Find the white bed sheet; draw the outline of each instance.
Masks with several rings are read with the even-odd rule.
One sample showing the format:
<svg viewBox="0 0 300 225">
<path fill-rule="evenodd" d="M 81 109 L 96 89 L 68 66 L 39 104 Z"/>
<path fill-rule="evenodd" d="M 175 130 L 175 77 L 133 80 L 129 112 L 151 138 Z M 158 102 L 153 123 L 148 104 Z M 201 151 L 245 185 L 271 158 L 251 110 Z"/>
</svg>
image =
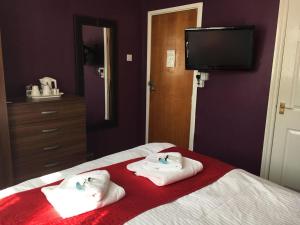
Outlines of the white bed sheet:
<svg viewBox="0 0 300 225">
<path fill-rule="evenodd" d="M 147 211 L 131 220 L 124 225 L 242 225 L 300 225 L 300 194 L 265 180 L 240 169 L 234 169 L 212 184 L 190 194 L 180 198 L 170 204 L 166 204 Z"/>
<path fill-rule="evenodd" d="M 143 213 L 126 223 L 126 225 L 195 225 L 205 224 L 222 225 L 232 224 L 279 225 L 300 225 L 300 194 L 298 193 L 265 180 L 240 169 L 235 169 L 228 173 L 217 181 L 210 185 L 183 197 L 182 197 L 171 203 L 154 208 Z M 41 186 L 62 179 L 68 175 L 80 173 L 89 170 L 113 164 L 134 158 L 143 157 L 151 153 L 157 152 L 175 145 L 164 143 L 151 143 L 85 163 L 69 169 L 30 180 L 6 189 L 0 191 L 0 199 L 9 195 Z"/>
</svg>

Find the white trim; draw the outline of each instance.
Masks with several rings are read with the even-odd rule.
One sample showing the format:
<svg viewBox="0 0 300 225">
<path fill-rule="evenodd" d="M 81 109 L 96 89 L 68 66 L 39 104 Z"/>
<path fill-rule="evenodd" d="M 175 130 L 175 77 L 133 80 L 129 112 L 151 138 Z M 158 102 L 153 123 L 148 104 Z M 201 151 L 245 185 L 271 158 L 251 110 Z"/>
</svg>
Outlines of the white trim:
<svg viewBox="0 0 300 225">
<path fill-rule="evenodd" d="M 276 38 L 275 48 L 274 53 L 273 64 L 270 87 L 268 105 L 266 122 L 264 140 L 263 152 L 262 156 L 261 169 L 260 176 L 264 178 L 268 179 L 269 175 L 270 161 L 272 149 L 274 130 L 276 117 L 277 107 L 277 103 L 279 90 L 281 73 L 282 64 L 282 60 L 284 51 L 286 28 L 288 14 L 289 0 L 280 0 L 279 13 L 278 18 Z"/>
<path fill-rule="evenodd" d="M 147 38 L 147 72 L 146 77 L 147 75 L 146 82 L 146 129 L 145 142 L 148 143 L 149 133 L 149 120 L 150 98 L 150 90 L 148 84 L 150 80 L 150 71 L 151 49 L 151 35 L 152 29 L 151 31 L 152 23 L 152 16 L 157 15 L 175 12 L 188 10 L 193 9 L 197 9 L 197 27 L 200 27 L 202 24 L 202 19 L 203 3 L 201 2 L 197 3 L 191 4 L 175 7 L 157 10 L 151 11 L 148 12 Z M 197 98 L 197 82 L 195 78 L 194 77 L 193 82 L 192 98 L 191 107 L 191 115 L 189 141 L 189 150 L 193 150 L 194 139 L 195 123 L 196 106 Z M 196 72 L 193 73 L 196 74 Z"/>
<path fill-rule="evenodd" d="M 110 29 L 104 27 L 103 30 L 104 48 L 104 90 L 105 88 L 104 92 L 105 96 L 104 95 L 105 101 L 105 120 L 109 120 L 109 103 L 108 80 L 108 58 L 109 58 L 107 38 L 107 29 Z"/>
<path fill-rule="evenodd" d="M 189 140 L 189 149 L 192 150 L 193 150 L 194 144 L 194 138 L 195 128 L 196 116 L 196 112 L 197 94 L 197 90 L 198 86 L 196 76 L 198 72 L 199 71 L 194 71 L 193 82 L 192 94 L 191 109 L 190 123 Z"/>
</svg>

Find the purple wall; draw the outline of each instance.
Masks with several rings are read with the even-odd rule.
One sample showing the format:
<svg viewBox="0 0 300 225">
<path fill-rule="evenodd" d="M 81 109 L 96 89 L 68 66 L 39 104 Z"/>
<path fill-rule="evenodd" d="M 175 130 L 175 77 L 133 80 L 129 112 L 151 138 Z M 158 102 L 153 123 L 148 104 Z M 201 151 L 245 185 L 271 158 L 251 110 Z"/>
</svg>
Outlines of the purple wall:
<svg viewBox="0 0 300 225">
<path fill-rule="evenodd" d="M 117 64 L 119 72 L 118 77 L 118 96 L 119 100 L 118 127 L 100 130 L 92 135 L 92 141 L 90 147 L 101 154 L 117 151 L 131 147 L 141 143 L 138 139 L 139 125 L 136 119 L 139 115 L 139 90 L 140 64 L 140 45 L 141 41 L 139 21 L 140 15 L 139 0 L 126 0 L 126 4 L 120 0 L 42 0 L 29 0 L 25 1 L 15 0 L 1 0 L 0 5 L 0 25 L 2 32 L 6 83 L 8 97 L 24 96 L 25 84 L 36 83 L 38 78 L 47 75 L 57 79 L 59 88 L 68 95 L 75 92 L 75 66 L 74 45 L 73 14 L 116 20 L 118 28 L 118 34 L 117 38 L 118 50 L 117 54 L 119 58 Z M 128 52 L 132 53 L 135 61 L 128 64 L 125 59 Z"/>
<path fill-rule="evenodd" d="M 254 173 L 258 174 L 260 169 L 267 105 L 272 63 L 275 36 L 279 1 L 269 0 L 204 0 L 203 19 L 203 27 L 215 26 L 256 25 L 256 68 L 252 71 L 248 72 L 240 71 L 216 72 L 210 72 L 210 79 L 206 84 L 205 89 L 198 89 L 194 150 L 202 153 L 216 157 L 225 161 Z M 143 1 L 143 74 L 146 74 L 146 21 L 147 11 L 198 2 L 191 0 L 154 0 L 150 1 Z M 144 86 L 141 89 L 145 96 Z M 143 116 L 140 121 L 145 121 Z M 145 114 L 144 110 L 141 115 Z M 142 82 L 144 84 L 145 77 Z"/>
<path fill-rule="evenodd" d="M 35 82 L 41 76 L 50 75 L 57 79 L 60 87 L 66 93 L 74 93 L 74 67 L 73 15 L 77 14 L 116 20 L 118 25 L 118 71 L 119 125 L 115 128 L 107 129 L 91 134 L 90 147 L 102 154 L 106 154 L 124 149 L 142 143 L 144 139 L 145 121 L 146 37 L 147 33 L 146 27 L 147 11 L 192 3 L 196 0 L 127 0 L 126 2 L 119 0 L 89 0 L 85 1 L 75 0 L 29 0 L 25 1 L 9 0 L 2 0 L 0 4 L 0 26 L 2 30 L 4 49 L 4 59 L 8 96 L 18 96 L 24 94 L 24 85 Z M 204 4 L 203 21 L 203 26 L 257 25 L 256 45 L 256 69 L 249 72 L 236 72 L 232 71 L 211 73 L 211 80 L 207 82 L 205 89 L 198 89 L 198 97 L 196 118 L 195 149 L 200 152 L 219 158 L 252 172 L 259 174 L 260 167 L 270 78 L 279 0 L 203 0 Z M 133 53 L 134 62 L 128 64 L 125 60 L 127 52 Z"/>
</svg>

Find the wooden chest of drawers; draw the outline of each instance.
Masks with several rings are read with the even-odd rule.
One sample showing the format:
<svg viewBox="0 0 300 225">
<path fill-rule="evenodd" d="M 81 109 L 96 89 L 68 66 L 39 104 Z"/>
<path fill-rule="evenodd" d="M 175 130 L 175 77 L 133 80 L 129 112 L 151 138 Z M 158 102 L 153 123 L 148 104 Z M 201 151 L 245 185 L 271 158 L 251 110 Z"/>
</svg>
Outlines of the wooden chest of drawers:
<svg viewBox="0 0 300 225">
<path fill-rule="evenodd" d="M 32 101 L 28 100 L 14 101 L 14 103 L 8 104 L 8 110 L 10 129 L 13 164 L 13 170 L 15 183 L 46 174 L 64 169 L 81 163 L 86 160 L 86 134 L 85 105 L 83 99 L 79 97 L 63 97 L 59 99 Z"/>
</svg>

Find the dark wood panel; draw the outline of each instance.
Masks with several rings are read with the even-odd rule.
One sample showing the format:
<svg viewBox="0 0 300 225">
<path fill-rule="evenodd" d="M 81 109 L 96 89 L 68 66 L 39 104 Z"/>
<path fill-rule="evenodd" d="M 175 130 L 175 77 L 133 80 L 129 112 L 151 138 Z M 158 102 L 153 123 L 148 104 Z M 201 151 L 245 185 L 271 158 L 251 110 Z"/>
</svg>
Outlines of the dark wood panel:
<svg viewBox="0 0 300 225">
<path fill-rule="evenodd" d="M 54 100 L 33 101 L 28 99 L 24 100 L 14 100 L 8 107 L 13 159 L 13 165 L 15 176 L 15 183 L 20 182 L 26 179 L 32 178 L 69 167 L 86 161 L 86 134 L 85 105 L 82 97 L 64 97 L 63 98 Z"/>
<path fill-rule="evenodd" d="M 17 103 L 8 105 L 9 119 L 10 126 L 16 126 L 24 124 L 29 124 L 33 123 L 50 121 L 55 120 L 61 120 L 70 118 L 74 117 L 85 116 L 85 105 L 81 102 L 74 102 L 64 101 L 62 98 L 62 102 L 52 101 L 27 104 L 23 104 Z"/>
<path fill-rule="evenodd" d="M 58 138 L 50 138 L 43 142 L 39 140 L 37 142 L 33 142 L 23 145 L 19 145 L 19 143 L 18 142 L 15 146 L 15 150 L 13 152 L 14 157 L 20 157 L 34 155 L 39 154 L 42 152 L 50 154 L 60 154 L 64 151 L 67 151 L 71 153 L 75 151 L 78 151 L 78 147 L 80 147 L 81 152 L 85 152 L 85 145 L 86 137 L 84 133 L 78 130 L 73 132 L 69 135 L 65 135 L 61 138 L 57 137 Z"/>
<path fill-rule="evenodd" d="M 83 142 L 79 140 L 72 144 L 66 142 L 58 143 L 57 148 L 55 145 L 51 146 L 49 146 L 49 150 L 41 150 L 35 153 L 36 154 L 19 155 L 15 157 L 14 158 L 14 164 L 17 165 L 30 166 L 28 165 L 39 163 L 41 162 L 46 163 L 49 161 L 54 161 L 58 160 L 63 157 L 68 156 L 69 156 L 71 160 L 73 154 L 81 153 L 85 153 L 83 150 L 85 146 Z"/>
<path fill-rule="evenodd" d="M 45 159 L 41 160 L 37 158 L 35 163 L 22 162 L 15 164 L 14 168 L 15 172 L 15 182 L 18 183 L 28 179 L 34 178 L 43 175 L 55 172 L 72 167 L 73 166 L 77 165 L 86 161 L 85 155 L 81 151 L 80 153 L 76 153 L 71 155 L 62 156 L 60 155 L 59 157 L 46 160 Z"/>
<path fill-rule="evenodd" d="M 15 145 L 17 149 L 24 149 L 28 148 L 28 144 L 33 143 L 37 144 L 38 143 L 45 143 L 49 140 L 58 139 L 65 139 L 74 136 L 71 134 L 84 134 L 85 128 L 86 127 L 85 123 L 85 119 L 82 117 L 73 118 L 64 120 L 47 121 L 43 123 L 39 123 L 27 124 L 24 125 L 11 127 L 11 136 Z"/>
<path fill-rule="evenodd" d="M 10 185 L 12 184 L 12 167 L 11 160 L 10 141 L 8 123 L 7 108 L 6 101 L 5 84 L 4 75 L 4 71 L 3 58 L 2 51 L 1 32 L 0 34 L 0 189 Z"/>
</svg>

